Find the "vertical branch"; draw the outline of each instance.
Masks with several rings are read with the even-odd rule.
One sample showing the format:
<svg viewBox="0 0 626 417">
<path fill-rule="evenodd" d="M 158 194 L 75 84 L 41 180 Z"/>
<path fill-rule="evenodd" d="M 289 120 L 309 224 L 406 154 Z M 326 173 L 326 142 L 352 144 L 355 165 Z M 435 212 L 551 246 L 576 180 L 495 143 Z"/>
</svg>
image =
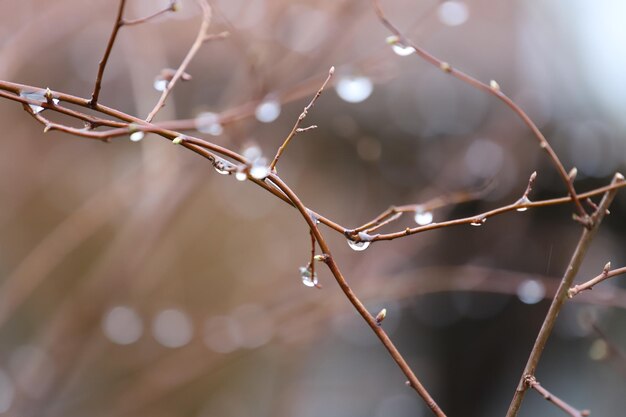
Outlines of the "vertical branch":
<svg viewBox="0 0 626 417">
<path fill-rule="evenodd" d="M 535 372 L 545 346 L 552 331 L 559 313 L 564 303 L 568 297 L 568 292 L 583 260 L 589 246 L 617 191 L 609 191 L 604 196 L 598 208 L 591 217 L 591 223 L 590 227 L 585 227 L 568 266 L 542 325 L 523 372 L 508 411 L 505 417 L 512 417 L 517 416 L 526 391 L 529 387 L 528 382 L 529 378 L 534 378 Z M 618 183 L 624 181 L 624 177 L 619 173 L 614 176 L 612 184 Z"/>
<path fill-rule="evenodd" d="M 116 21 L 113 27 L 105 52 L 101 61 L 100 61 L 97 75 L 93 92 L 89 104 L 91 107 L 95 107 L 98 101 L 103 75 L 111 52 L 119 30 L 123 25 L 123 16 L 126 0 L 120 0 Z"/>
</svg>

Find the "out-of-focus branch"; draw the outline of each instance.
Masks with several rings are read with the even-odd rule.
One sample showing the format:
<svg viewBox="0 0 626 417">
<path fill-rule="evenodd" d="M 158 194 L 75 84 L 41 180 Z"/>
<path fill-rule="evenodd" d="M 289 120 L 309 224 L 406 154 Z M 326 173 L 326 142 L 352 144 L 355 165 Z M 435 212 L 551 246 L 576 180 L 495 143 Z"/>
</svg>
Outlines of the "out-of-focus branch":
<svg viewBox="0 0 626 417">
<path fill-rule="evenodd" d="M 587 290 L 592 290 L 594 286 L 608 279 L 622 274 L 626 274 L 626 267 L 619 268 L 611 270 L 611 264 L 612 263 L 608 262 L 603 269 L 602 273 L 582 284 L 575 285 L 568 290 L 568 297 L 572 298 L 581 292 Z"/>
</svg>

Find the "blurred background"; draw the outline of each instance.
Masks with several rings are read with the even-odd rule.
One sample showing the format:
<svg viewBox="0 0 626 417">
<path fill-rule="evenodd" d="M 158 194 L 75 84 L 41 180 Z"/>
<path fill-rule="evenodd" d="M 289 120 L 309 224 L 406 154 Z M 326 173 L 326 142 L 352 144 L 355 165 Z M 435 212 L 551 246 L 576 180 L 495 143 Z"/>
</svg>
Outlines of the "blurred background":
<svg viewBox="0 0 626 417">
<path fill-rule="evenodd" d="M 321 290 L 302 285 L 298 268 L 307 264 L 311 250 L 308 231 L 297 212 L 250 182 L 217 174 L 207 161 L 154 135 L 117 139 L 107 144 L 43 130 L 17 103 L 2 100 L 0 112 L 0 413 L 24 416 L 182 416 L 397 417 L 430 415 L 381 345 L 347 301 L 326 269 L 318 267 Z M 197 135 L 239 152 L 260 152 L 270 159 L 333 64 L 337 74 L 304 123 L 320 127 L 296 137 L 280 161 L 279 173 L 309 207 L 349 228 L 363 224 L 391 205 L 417 203 L 459 191 L 486 189 L 479 200 L 435 210 L 434 222 L 474 214 L 518 200 L 533 170 L 539 172 L 531 200 L 565 195 L 564 185 L 526 127 L 500 102 L 385 44 L 387 35 L 368 0 L 215 0 L 211 33 L 230 31 L 230 38 L 206 43 L 188 68 L 193 80 L 179 84 L 156 121 L 181 119 Z M 347 279 L 374 314 L 385 306 L 388 312 L 384 326 L 418 376 L 449 416 L 501 416 L 505 413 L 547 308 L 581 231 L 571 219 L 571 205 L 504 214 L 479 227 L 461 226 L 373 244 L 366 251 L 352 252 L 341 234 L 323 230 Z M 483 81 L 493 80 L 526 110 L 552 144 L 567 168 L 578 167 L 577 191 L 604 185 L 626 164 L 625 6 L 618 0 L 591 3 L 580 0 L 525 2 L 384 0 L 382 5 L 391 20 L 427 50 Z M 42 0 L 3 0 L 0 21 L 0 79 L 88 97 L 118 8 L 116 1 Z M 616 278 L 566 304 L 538 368 L 537 379 L 547 388 L 579 409 L 590 408 L 593 416 L 618 416 L 626 405 L 626 343 L 623 278 Z M 122 28 L 105 73 L 100 103 L 144 118 L 158 100 L 162 68 L 177 68 L 193 41 L 201 19 L 195 2 L 183 0 L 181 10 L 142 25 Z M 620 192 L 591 248 L 576 282 L 582 282 L 600 273 L 607 260 L 617 267 L 626 266 L 626 193 Z M 526 397 L 520 416 L 561 416 L 562 412 L 531 391 Z M 143 17 L 167 6 L 168 0 L 128 0 L 126 18 Z M 387 232 L 416 224 L 407 214 Z"/>
</svg>

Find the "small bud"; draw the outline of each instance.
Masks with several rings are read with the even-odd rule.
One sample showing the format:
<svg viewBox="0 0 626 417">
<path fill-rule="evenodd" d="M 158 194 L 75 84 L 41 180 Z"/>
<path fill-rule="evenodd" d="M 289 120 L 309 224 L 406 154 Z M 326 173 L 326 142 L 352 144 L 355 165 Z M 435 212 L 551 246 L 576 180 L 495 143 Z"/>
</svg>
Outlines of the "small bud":
<svg viewBox="0 0 626 417">
<path fill-rule="evenodd" d="M 568 176 L 569 179 L 572 183 L 575 179 L 577 175 L 577 169 L 578 168 L 574 167 L 569 171 Z"/>
<path fill-rule="evenodd" d="M 49 132 L 52 128 L 53 127 L 49 124 L 47 124 L 44 128 L 43 133 L 45 133 Z"/>
<path fill-rule="evenodd" d="M 410 387 L 412 385 L 410 381 L 408 380 L 406 380 L 405 383 L 406 386 Z"/>
<path fill-rule="evenodd" d="M 314 258 L 315 261 L 324 262 L 328 259 L 328 255 L 324 254 L 319 254 L 321 255 L 315 255 Z"/>
<path fill-rule="evenodd" d="M 491 80 L 490 83 L 490 88 L 495 91 L 498 92 L 500 92 L 500 88 L 499 84 L 494 80 Z"/>
<path fill-rule="evenodd" d="M 135 132 L 139 130 L 139 125 L 135 124 L 136 123 L 132 123 L 128 125 L 129 132 L 131 133 Z"/>
<path fill-rule="evenodd" d="M 173 1 L 170 7 L 172 12 L 176 12 L 180 11 L 181 7 L 181 6 L 180 2 L 177 1 Z"/>
<path fill-rule="evenodd" d="M 178 136 L 172 140 L 172 142 L 174 145 L 178 145 L 182 143 L 184 139 L 182 136 Z"/>
<path fill-rule="evenodd" d="M 331 75 L 333 75 L 335 71 L 335 67 L 333 66 L 332 65 L 329 71 L 329 75 L 333 76 Z"/>
<path fill-rule="evenodd" d="M 529 182 L 534 182 L 537 176 L 537 171 L 534 171 L 531 175 L 529 179 Z"/>
<path fill-rule="evenodd" d="M 610 261 L 606 263 L 603 269 L 603 274 L 607 275 L 610 270 L 611 268 L 611 263 Z"/>
<path fill-rule="evenodd" d="M 386 308 L 384 308 L 380 310 L 380 312 L 376 315 L 375 319 L 378 325 L 379 323 L 379 326 L 386 317 L 387 312 Z"/>
<path fill-rule="evenodd" d="M 624 177 L 622 173 L 617 172 L 614 177 L 616 181 L 624 181 Z"/>
<path fill-rule="evenodd" d="M 452 69 L 449 63 L 446 62 L 442 62 L 440 65 L 440 69 L 445 72 L 448 73 L 450 73 Z"/>
<path fill-rule="evenodd" d="M 44 95 L 48 103 L 53 103 L 53 95 L 50 89 L 48 88 L 46 88 Z"/>
<path fill-rule="evenodd" d="M 540 141 L 540 146 L 543 150 L 544 149 L 548 148 L 548 143 L 546 141 L 542 141 L 541 143 Z"/>
<path fill-rule="evenodd" d="M 389 45 L 393 45 L 399 42 L 399 37 L 394 35 L 393 35 L 386 37 L 386 43 Z"/>
</svg>

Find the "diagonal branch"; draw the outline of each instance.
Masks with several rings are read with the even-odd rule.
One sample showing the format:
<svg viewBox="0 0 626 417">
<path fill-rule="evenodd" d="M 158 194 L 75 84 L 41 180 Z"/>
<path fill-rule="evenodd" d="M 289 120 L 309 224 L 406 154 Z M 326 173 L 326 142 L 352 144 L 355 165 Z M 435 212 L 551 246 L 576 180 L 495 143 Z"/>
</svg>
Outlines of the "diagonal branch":
<svg viewBox="0 0 626 417">
<path fill-rule="evenodd" d="M 589 410 L 578 410 L 550 392 L 542 386 L 540 384 L 534 377 L 527 377 L 526 383 L 529 388 L 533 389 L 542 395 L 547 401 L 552 403 L 559 408 L 572 417 L 586 417 L 590 415 Z"/>
</svg>

